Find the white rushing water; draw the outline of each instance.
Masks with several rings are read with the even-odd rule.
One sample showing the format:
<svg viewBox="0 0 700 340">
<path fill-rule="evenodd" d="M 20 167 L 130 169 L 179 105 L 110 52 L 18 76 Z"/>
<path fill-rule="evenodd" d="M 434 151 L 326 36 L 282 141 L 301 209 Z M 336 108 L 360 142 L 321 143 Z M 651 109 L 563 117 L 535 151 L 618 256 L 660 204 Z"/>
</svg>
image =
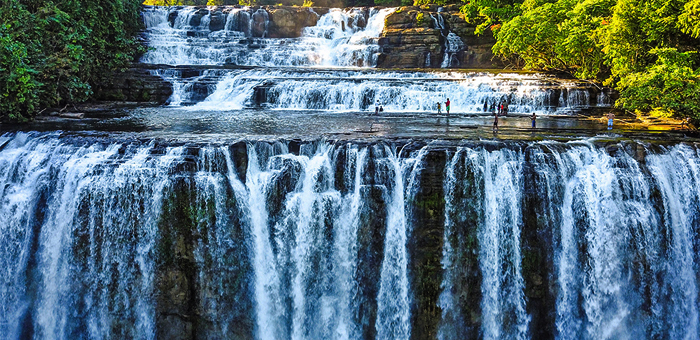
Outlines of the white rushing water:
<svg viewBox="0 0 700 340">
<path fill-rule="evenodd" d="M 2 291 L 3 323 L 0 332 L 4 338 L 18 338 L 20 333 L 19 325 L 28 312 L 32 315 L 35 335 L 39 338 L 70 339 L 72 332 L 80 331 L 90 338 L 119 337 L 152 338 L 154 334 L 153 255 L 162 194 L 169 181 L 165 174 L 182 152 L 181 148 L 170 148 L 161 158 L 148 157 L 154 145 L 123 149 L 119 144 L 104 146 L 97 144 L 79 147 L 62 144 L 50 137 L 48 142 L 21 134 L 6 145 L 10 151 L 1 154 L 3 186 L 3 235 L 16 241 L 2 243 L 11 247 L 3 249 L 2 260 L 7 262 Z M 30 310 L 25 289 L 15 289 L 24 276 L 35 290 L 36 300 Z M 120 151 L 131 156 L 120 162 Z M 36 247 L 31 255 L 27 253 L 31 244 Z M 29 261 L 37 269 L 29 269 Z M 74 318 L 80 314 L 80 322 Z M 36 205 L 43 201 L 44 207 Z"/>
<path fill-rule="evenodd" d="M 387 339 L 409 339 L 411 330 L 410 325 L 410 298 L 408 276 L 408 260 L 407 245 L 410 229 L 410 206 L 406 206 L 406 200 L 411 201 L 419 184 L 419 175 L 421 168 L 421 162 L 425 150 L 421 150 L 416 156 L 404 161 L 387 147 L 384 151 L 388 156 L 386 166 L 395 179 L 388 198 L 387 226 L 384 250 L 384 258 L 381 269 L 376 329 L 378 338 Z"/>
<path fill-rule="evenodd" d="M 265 98 L 261 106 L 271 109 L 298 110 L 373 111 L 375 102 L 379 101 L 387 112 L 436 112 L 438 102 L 444 102 L 448 97 L 451 102 L 451 113 L 484 113 L 484 105 L 493 106 L 501 102 L 509 102 L 509 113 L 527 113 L 531 112 L 567 114 L 590 106 L 588 88 L 560 79 L 565 90 L 554 90 L 544 85 L 554 81 L 541 75 L 525 74 L 393 72 L 333 71 L 247 70 L 225 71 L 217 84 L 211 88 L 210 95 L 191 108 L 198 110 L 234 110 L 256 106 L 255 91 L 257 87 L 265 88 Z M 182 101 L 180 92 L 176 92 L 170 102 Z M 192 85 L 176 85 L 176 89 Z"/>
<path fill-rule="evenodd" d="M 695 145 L 654 146 L 628 142 L 604 145 L 594 141 L 491 144 L 480 142 L 453 148 L 436 141 L 426 146 L 327 142 L 254 142 L 232 145 L 163 145 L 157 142 L 118 142 L 55 134 L 17 133 L 0 137 L 0 265 L 0 336 L 4 339 L 44 339 L 165 338 L 194 332 L 214 338 L 301 339 L 407 339 L 427 332 L 413 321 L 432 319 L 439 339 L 490 338 L 528 339 L 549 336 L 561 339 L 699 339 L 697 234 L 700 220 L 700 155 Z M 440 288 L 436 314 L 416 307 L 426 299 L 422 273 L 416 237 L 431 233 L 441 239 Z M 416 208 L 434 191 L 443 170 L 444 229 L 430 230 Z M 198 318 L 197 326 L 187 322 L 190 314 Z"/>
<path fill-rule="evenodd" d="M 309 9 L 310 15 L 317 16 L 316 25 L 304 28 L 300 38 L 268 38 L 269 14 L 265 9 L 237 8 L 226 8 L 222 11 L 212 7 L 207 8 L 187 7 L 147 7 L 142 14 L 146 28 L 145 36 L 151 49 L 142 58 L 142 62 L 150 64 L 189 65 L 224 65 L 281 66 L 370 67 L 376 65 L 379 48 L 377 40 L 384 26 L 384 20 L 394 9 L 361 8 L 331 9 L 325 15 L 319 15 Z M 220 27 L 212 28 L 212 20 L 220 22 Z M 174 20 L 168 21 L 169 16 L 174 16 Z"/>
</svg>

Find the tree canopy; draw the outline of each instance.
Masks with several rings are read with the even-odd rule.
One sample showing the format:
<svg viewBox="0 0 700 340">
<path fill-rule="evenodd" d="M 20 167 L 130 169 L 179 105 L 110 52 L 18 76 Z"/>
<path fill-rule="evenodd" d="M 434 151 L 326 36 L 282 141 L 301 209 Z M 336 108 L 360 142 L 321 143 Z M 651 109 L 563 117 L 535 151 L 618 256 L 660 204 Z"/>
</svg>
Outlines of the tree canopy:
<svg viewBox="0 0 700 340">
<path fill-rule="evenodd" d="M 470 18 L 488 24 L 498 41 L 493 49 L 494 53 L 504 58 L 522 62 L 526 69 L 567 72 L 579 78 L 596 80 L 619 89 L 621 96 L 617 106 L 633 111 L 643 111 L 666 116 L 689 117 L 700 121 L 700 59 L 698 53 L 700 46 L 700 0 L 525 0 L 521 3 L 497 3 L 491 0 L 477 0 L 480 4 L 471 3 L 462 7 L 464 11 L 471 14 Z M 503 15 L 504 9 L 509 14 Z"/>
<path fill-rule="evenodd" d="M 86 1 L 64 0 L 47 1 L 31 0 L 1 0 L 0 17 L 0 119 L 20 121 L 30 119 L 39 108 L 83 101 L 92 94 L 91 84 L 111 75 L 112 71 L 128 65 L 144 48 L 135 38 L 142 25 L 140 19 L 140 1 L 128 0 L 96 0 Z"/>
</svg>

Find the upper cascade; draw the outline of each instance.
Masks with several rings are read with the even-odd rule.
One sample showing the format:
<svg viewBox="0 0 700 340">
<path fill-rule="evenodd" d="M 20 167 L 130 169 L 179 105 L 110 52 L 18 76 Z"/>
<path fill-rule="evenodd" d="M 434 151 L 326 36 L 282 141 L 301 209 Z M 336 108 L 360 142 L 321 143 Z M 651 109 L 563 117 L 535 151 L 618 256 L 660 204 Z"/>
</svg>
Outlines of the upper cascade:
<svg viewBox="0 0 700 340">
<path fill-rule="evenodd" d="M 169 7 L 145 6 L 142 15 L 146 28 L 144 35 L 151 50 L 142 57 L 141 62 L 151 64 L 188 65 L 296 66 L 353 67 L 376 67 L 379 48 L 377 41 L 383 29 L 385 17 L 396 9 L 390 8 L 369 8 L 327 9 L 297 8 L 295 13 L 286 9 L 251 7 L 203 7 L 183 6 Z"/>
</svg>

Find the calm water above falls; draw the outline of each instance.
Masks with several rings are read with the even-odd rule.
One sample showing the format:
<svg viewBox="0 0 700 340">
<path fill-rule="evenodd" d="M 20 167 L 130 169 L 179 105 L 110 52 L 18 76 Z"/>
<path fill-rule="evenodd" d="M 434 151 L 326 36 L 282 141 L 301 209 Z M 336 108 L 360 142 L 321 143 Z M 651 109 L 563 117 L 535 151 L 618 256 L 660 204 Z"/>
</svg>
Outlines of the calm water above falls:
<svg viewBox="0 0 700 340">
<path fill-rule="evenodd" d="M 559 339 L 698 338 L 698 218 L 700 154 L 692 144 L 648 148 L 631 142 L 605 148 L 589 142 L 473 144 L 446 148 L 437 144 L 278 143 L 258 142 L 229 145 L 164 145 L 159 142 L 135 143 L 19 133 L 2 136 L 0 150 L 2 274 L 0 335 L 5 339 L 188 338 L 193 334 L 210 337 L 276 339 L 442 338 L 555 338 Z"/>
</svg>

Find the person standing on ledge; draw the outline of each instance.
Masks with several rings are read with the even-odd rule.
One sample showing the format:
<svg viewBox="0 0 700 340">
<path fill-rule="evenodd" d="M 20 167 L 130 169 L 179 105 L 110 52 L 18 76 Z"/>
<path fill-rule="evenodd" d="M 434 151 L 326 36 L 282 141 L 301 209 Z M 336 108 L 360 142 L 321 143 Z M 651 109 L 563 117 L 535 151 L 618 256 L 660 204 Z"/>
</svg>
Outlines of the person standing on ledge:
<svg viewBox="0 0 700 340">
<path fill-rule="evenodd" d="M 536 114 L 537 113 L 533 112 L 531 118 L 530 116 L 532 127 L 534 130 L 536 127 Z"/>
<path fill-rule="evenodd" d="M 445 106 L 447 115 L 449 115 L 450 109 L 450 101 L 448 97 L 446 103 L 445 101 Z"/>
<path fill-rule="evenodd" d="M 437 102 L 437 113 L 440 114 L 441 114 L 441 103 L 439 102 Z"/>
<path fill-rule="evenodd" d="M 607 114 L 608 124 L 608 130 L 612 130 L 613 126 L 614 117 L 614 113 L 611 111 Z"/>
<path fill-rule="evenodd" d="M 379 112 L 380 103 L 378 99 L 377 99 L 375 103 L 375 114 L 378 114 Z"/>
<path fill-rule="evenodd" d="M 494 114 L 493 131 L 493 133 L 496 133 L 498 130 L 498 114 Z"/>
<path fill-rule="evenodd" d="M 486 100 L 484 101 L 483 112 L 487 112 L 488 110 L 488 101 Z"/>
</svg>

